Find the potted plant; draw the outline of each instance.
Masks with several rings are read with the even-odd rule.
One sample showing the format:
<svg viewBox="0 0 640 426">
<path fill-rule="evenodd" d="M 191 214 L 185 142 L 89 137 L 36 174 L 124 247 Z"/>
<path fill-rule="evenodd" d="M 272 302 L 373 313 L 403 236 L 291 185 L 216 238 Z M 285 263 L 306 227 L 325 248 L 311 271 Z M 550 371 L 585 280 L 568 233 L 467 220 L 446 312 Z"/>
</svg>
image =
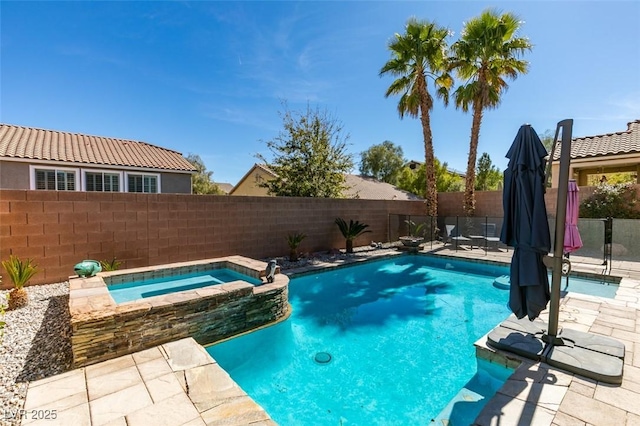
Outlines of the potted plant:
<svg viewBox="0 0 640 426">
<path fill-rule="evenodd" d="M 298 254 L 297 249 L 300 244 L 306 237 L 306 235 L 302 233 L 297 232 L 288 235 L 287 238 L 288 245 L 290 250 L 289 255 L 289 260 L 293 262 L 298 260 Z"/>
<path fill-rule="evenodd" d="M 9 293 L 8 310 L 16 309 L 24 306 L 28 304 L 28 295 L 26 291 L 23 287 L 38 271 L 37 267 L 31 259 L 22 260 L 16 256 L 11 255 L 9 259 L 10 260 L 2 261 L 2 265 L 7 273 L 7 275 L 13 283 L 14 287 Z"/>
<path fill-rule="evenodd" d="M 405 220 L 405 222 L 408 226 L 409 234 L 408 236 L 403 236 L 399 237 L 400 241 L 406 246 L 411 247 L 418 247 L 424 241 L 424 237 L 421 234 L 424 223 L 417 224 L 410 220 Z"/>
<path fill-rule="evenodd" d="M 348 225 L 342 218 L 336 218 L 335 222 L 339 229 L 342 234 L 346 240 L 346 253 L 353 253 L 353 240 L 362 234 L 367 232 L 371 232 L 370 230 L 366 230 L 370 225 L 351 220 Z"/>
</svg>

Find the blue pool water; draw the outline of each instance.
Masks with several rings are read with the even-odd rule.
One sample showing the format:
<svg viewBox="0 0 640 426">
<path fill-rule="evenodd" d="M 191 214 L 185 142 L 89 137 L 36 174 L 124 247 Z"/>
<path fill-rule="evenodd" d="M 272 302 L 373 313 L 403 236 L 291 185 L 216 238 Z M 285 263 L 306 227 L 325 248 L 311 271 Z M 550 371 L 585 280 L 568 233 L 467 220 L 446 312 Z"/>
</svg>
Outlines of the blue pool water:
<svg viewBox="0 0 640 426">
<path fill-rule="evenodd" d="M 345 424 L 426 425 L 435 419 L 447 418 L 454 424 L 470 424 L 486 402 L 504 382 L 511 371 L 476 358 L 473 343 L 510 314 L 507 306 L 508 292 L 494 287 L 493 280 L 505 272 L 501 268 L 422 256 L 404 256 L 296 278 L 290 281 L 289 295 L 293 315 L 282 323 L 211 346 L 207 350 L 243 389 L 266 410 L 275 421 L 283 425 L 334 425 Z"/>
<path fill-rule="evenodd" d="M 220 284 L 238 280 L 243 280 L 255 285 L 261 284 L 260 280 L 234 271 L 230 269 L 223 268 L 200 272 L 147 280 L 135 281 L 121 284 L 109 285 L 108 288 L 111 295 L 116 303 L 120 303 L 130 301 L 181 291 L 190 290 L 216 284 Z"/>
</svg>

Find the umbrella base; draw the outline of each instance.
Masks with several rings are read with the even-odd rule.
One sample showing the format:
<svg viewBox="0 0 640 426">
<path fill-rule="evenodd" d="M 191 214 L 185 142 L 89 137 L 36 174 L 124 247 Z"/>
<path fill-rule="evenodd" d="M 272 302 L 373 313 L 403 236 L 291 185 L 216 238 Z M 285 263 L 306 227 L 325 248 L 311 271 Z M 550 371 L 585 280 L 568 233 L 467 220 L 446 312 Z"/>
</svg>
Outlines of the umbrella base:
<svg viewBox="0 0 640 426">
<path fill-rule="evenodd" d="M 512 315 L 487 335 L 488 344 L 494 348 L 514 353 L 523 357 L 544 362 L 561 369 L 606 383 L 620 384 L 622 380 L 625 351 L 624 344 L 611 338 L 564 328 L 556 337 L 546 334 L 546 324 L 539 320 L 529 321 L 525 319 L 519 320 Z"/>
</svg>

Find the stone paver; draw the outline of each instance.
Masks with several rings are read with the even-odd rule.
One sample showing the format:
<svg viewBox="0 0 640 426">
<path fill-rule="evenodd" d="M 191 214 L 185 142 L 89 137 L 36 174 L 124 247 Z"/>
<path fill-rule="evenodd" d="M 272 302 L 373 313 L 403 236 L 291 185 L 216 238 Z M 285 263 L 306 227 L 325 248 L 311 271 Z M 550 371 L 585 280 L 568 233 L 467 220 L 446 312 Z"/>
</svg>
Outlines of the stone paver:
<svg viewBox="0 0 640 426">
<path fill-rule="evenodd" d="M 624 410 L 618 408 L 597 400 L 595 400 L 569 390 L 566 395 L 560 407 L 560 411 L 568 415 L 583 421 L 594 426 L 602 426 L 621 425 L 625 424 L 626 418 L 626 414 Z"/>
<path fill-rule="evenodd" d="M 28 390 L 25 405 L 29 410 L 55 410 L 55 419 L 40 420 L 34 419 L 23 419 L 23 424 L 36 425 L 149 426 L 175 426 L 182 425 L 197 426 L 221 424 L 228 425 L 275 425 L 267 413 L 244 392 L 195 340 L 188 338 L 72 371 L 31 383 Z"/>
</svg>

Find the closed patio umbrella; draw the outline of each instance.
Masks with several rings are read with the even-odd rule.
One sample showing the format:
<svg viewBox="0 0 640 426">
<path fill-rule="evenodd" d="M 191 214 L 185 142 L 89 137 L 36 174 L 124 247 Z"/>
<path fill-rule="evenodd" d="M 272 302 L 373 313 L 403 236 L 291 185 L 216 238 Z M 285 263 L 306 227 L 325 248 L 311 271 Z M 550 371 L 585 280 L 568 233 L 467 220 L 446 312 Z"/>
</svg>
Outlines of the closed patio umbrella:
<svg viewBox="0 0 640 426">
<path fill-rule="evenodd" d="M 577 225 L 579 213 L 579 200 L 578 193 L 579 189 L 575 180 L 571 179 L 568 183 L 568 189 L 566 215 L 564 240 L 563 249 L 564 253 L 568 254 L 580 249 L 583 245 Z"/>
<path fill-rule="evenodd" d="M 504 219 L 500 241 L 514 248 L 510 271 L 510 288 L 509 307 L 519 320 L 527 316 L 532 322 L 545 309 L 550 299 L 549 282 L 546 267 L 543 262 L 543 257 L 549 253 L 551 247 L 548 221 L 544 197 L 545 189 L 545 169 L 547 152 L 534 129 L 529 125 L 522 125 L 506 156 L 510 161 L 504 173 L 504 184 L 503 197 Z"/>
</svg>

